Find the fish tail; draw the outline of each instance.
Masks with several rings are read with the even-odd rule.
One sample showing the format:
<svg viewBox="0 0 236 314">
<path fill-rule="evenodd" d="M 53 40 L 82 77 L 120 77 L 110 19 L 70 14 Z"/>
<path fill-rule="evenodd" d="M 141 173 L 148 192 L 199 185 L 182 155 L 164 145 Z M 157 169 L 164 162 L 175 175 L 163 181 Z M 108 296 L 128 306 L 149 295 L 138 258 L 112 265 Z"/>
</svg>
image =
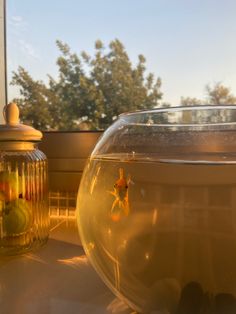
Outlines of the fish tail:
<svg viewBox="0 0 236 314">
<path fill-rule="evenodd" d="M 111 214 L 114 210 L 118 202 L 117 198 L 113 203 L 112 205 L 111 212 Z"/>
<path fill-rule="evenodd" d="M 129 215 L 130 209 L 129 202 L 126 200 L 125 199 L 123 206 L 124 204 L 124 213 L 127 217 Z"/>
</svg>

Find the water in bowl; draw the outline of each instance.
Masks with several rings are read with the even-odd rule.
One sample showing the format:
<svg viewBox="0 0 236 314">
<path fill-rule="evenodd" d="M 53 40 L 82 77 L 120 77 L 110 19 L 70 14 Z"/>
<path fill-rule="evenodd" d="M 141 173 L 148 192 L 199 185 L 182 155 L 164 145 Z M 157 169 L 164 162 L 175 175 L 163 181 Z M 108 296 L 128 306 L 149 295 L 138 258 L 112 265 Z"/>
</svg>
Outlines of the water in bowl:
<svg viewBox="0 0 236 314">
<path fill-rule="evenodd" d="M 85 169 L 78 199 L 78 220 L 81 237 L 90 260 L 102 278 L 117 296 L 121 298 L 138 312 L 147 313 L 153 311 L 172 314 L 217 313 L 227 314 L 236 312 L 236 237 L 236 165 L 229 156 L 189 156 L 188 161 L 177 158 L 137 155 L 114 154 L 97 156 L 89 161 Z"/>
</svg>

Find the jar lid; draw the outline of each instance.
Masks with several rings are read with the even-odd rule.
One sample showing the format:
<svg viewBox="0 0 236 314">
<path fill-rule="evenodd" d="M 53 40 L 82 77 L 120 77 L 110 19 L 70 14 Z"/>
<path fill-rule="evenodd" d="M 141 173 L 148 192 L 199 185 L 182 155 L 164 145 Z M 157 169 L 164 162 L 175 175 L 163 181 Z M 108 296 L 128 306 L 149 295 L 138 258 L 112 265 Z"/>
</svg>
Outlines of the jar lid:
<svg viewBox="0 0 236 314">
<path fill-rule="evenodd" d="M 32 127 L 19 123 L 19 109 L 16 103 L 10 103 L 4 107 L 3 110 L 3 115 L 5 120 L 5 124 L 0 125 L 0 141 L 30 141 L 35 142 L 40 141 L 42 137 L 42 133 Z"/>
</svg>

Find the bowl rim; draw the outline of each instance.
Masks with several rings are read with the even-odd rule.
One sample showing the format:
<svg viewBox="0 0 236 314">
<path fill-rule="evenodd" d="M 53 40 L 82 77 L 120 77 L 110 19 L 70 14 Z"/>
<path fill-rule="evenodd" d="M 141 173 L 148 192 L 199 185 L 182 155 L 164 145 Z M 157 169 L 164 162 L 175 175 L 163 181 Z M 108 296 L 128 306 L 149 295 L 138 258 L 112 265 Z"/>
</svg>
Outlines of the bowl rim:
<svg viewBox="0 0 236 314">
<path fill-rule="evenodd" d="M 130 111 L 119 114 L 119 117 L 123 117 L 137 114 L 148 113 L 175 112 L 181 111 L 196 110 L 210 110 L 225 109 L 236 110 L 236 104 L 230 104 L 222 105 L 224 104 L 213 105 L 205 104 L 204 105 L 200 105 L 180 106 L 161 107 L 157 107 L 152 109 L 144 109 L 132 111 Z"/>
<path fill-rule="evenodd" d="M 226 122 L 225 121 L 221 122 L 218 121 L 214 122 L 201 122 L 200 120 L 195 122 L 190 122 L 178 123 L 169 121 L 164 123 L 132 122 L 132 117 L 138 117 L 144 115 L 153 114 L 170 113 L 168 114 L 186 112 L 191 111 L 195 112 L 199 111 L 200 112 L 207 111 L 220 110 L 224 111 L 227 110 L 231 110 L 236 112 L 236 104 L 218 105 L 211 105 L 206 105 L 182 106 L 161 107 L 157 108 L 140 110 L 128 112 L 123 113 L 118 116 L 118 120 L 130 125 L 143 126 L 152 126 L 157 127 L 172 128 L 174 127 L 182 129 L 189 128 L 199 128 L 206 127 L 204 128 L 222 126 L 226 128 L 236 129 L 236 115 L 234 121 Z"/>
</svg>

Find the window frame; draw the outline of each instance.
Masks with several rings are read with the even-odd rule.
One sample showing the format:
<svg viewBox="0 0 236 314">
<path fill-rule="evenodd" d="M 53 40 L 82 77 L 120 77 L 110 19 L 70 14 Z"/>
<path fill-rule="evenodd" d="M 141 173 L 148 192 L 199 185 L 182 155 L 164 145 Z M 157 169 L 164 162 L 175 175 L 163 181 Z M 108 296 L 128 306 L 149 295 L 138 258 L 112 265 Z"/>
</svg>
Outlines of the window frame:
<svg viewBox="0 0 236 314">
<path fill-rule="evenodd" d="M 3 123 L 3 116 L 1 113 L 3 110 L 3 108 L 7 102 L 7 73 L 6 52 L 6 1 L 4 0 L 0 0 L 0 123 Z"/>
</svg>

